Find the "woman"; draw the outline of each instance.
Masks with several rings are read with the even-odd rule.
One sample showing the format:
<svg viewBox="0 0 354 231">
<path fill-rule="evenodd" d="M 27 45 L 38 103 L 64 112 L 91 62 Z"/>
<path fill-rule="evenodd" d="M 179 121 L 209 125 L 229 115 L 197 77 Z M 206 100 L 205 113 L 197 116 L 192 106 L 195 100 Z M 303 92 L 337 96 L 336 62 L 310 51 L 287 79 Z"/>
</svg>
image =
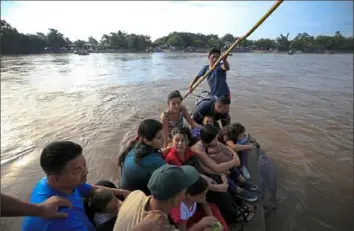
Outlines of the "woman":
<svg viewBox="0 0 354 231">
<path fill-rule="evenodd" d="M 171 133 L 174 128 L 179 127 L 183 127 L 183 119 L 186 119 L 191 128 L 199 127 L 199 125 L 193 121 L 190 115 L 187 110 L 182 104 L 182 97 L 179 91 L 175 91 L 171 92 L 168 96 L 168 110 L 162 113 L 161 116 L 161 121 L 163 125 L 163 135 L 165 140 L 164 142 L 164 146 L 162 147 L 167 147 L 170 141 L 171 137 Z"/>
<path fill-rule="evenodd" d="M 146 119 L 141 122 L 138 129 L 138 139 L 131 142 L 129 146 L 120 156 L 118 165 L 121 167 L 120 188 L 132 191 L 137 190 L 142 190 L 145 194 L 150 195 L 150 192 L 147 187 L 148 182 L 153 172 L 158 168 L 166 163 L 162 157 L 160 150 L 162 148 L 164 139 L 163 136 L 163 126 L 159 121 L 152 119 Z"/>
</svg>

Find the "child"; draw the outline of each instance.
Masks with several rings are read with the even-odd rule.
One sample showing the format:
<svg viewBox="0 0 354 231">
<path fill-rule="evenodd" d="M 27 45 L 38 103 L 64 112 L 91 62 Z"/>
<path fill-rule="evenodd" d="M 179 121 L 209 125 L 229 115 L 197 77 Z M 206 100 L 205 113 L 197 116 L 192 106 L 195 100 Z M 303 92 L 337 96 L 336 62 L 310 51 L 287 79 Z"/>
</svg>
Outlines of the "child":
<svg viewBox="0 0 354 231">
<path fill-rule="evenodd" d="M 201 127 L 197 127 L 192 129 L 191 128 L 192 141 L 192 145 L 196 143 L 200 138 L 200 132 L 202 128 Z M 214 120 L 212 116 L 205 116 L 203 119 L 203 125 L 210 124 L 210 125 L 214 125 Z"/>
<path fill-rule="evenodd" d="M 164 145 L 163 147 L 167 147 L 170 141 L 171 137 L 171 131 L 176 127 L 183 127 L 183 119 L 186 119 L 191 128 L 199 127 L 192 119 L 186 108 L 182 105 L 182 97 L 179 91 L 175 91 L 171 92 L 168 96 L 168 105 L 169 109 L 161 114 L 161 121 L 163 125 Z"/>
<path fill-rule="evenodd" d="M 121 203 L 121 201 L 117 199 L 113 193 L 103 189 L 98 189 L 89 197 L 88 204 L 90 210 L 95 211 L 95 213 L 93 221 L 95 226 L 97 227 L 111 221 L 113 218 L 115 222 Z"/>
<path fill-rule="evenodd" d="M 246 135 L 246 130 L 244 126 L 242 124 L 238 123 L 233 123 L 233 124 L 223 127 L 220 131 L 218 137 L 219 142 L 220 142 L 226 145 L 234 151 L 238 153 L 240 160 L 240 164 L 239 168 L 242 174 L 246 179 L 250 179 L 250 175 L 246 167 L 247 165 L 248 154 L 250 150 L 252 150 L 253 146 L 252 144 L 248 144 L 249 138 L 248 140 L 248 135 Z"/>
<path fill-rule="evenodd" d="M 230 71 L 230 66 L 227 60 L 227 56 L 225 56 L 222 63 L 219 63 L 215 69 L 208 75 L 207 80 L 212 95 L 217 97 L 218 98 L 225 96 L 226 97 L 230 100 L 231 100 L 230 90 L 228 85 L 226 81 L 226 73 L 229 69 Z M 189 86 L 189 92 L 192 92 L 192 87 L 197 80 L 201 77 L 215 64 L 216 60 L 220 57 L 221 53 L 221 50 L 217 48 L 214 48 L 209 51 L 208 60 L 209 58 L 209 65 L 205 65 L 200 71 Z"/>
<path fill-rule="evenodd" d="M 226 171 L 230 172 L 228 179 L 230 186 L 233 182 L 238 185 L 235 189 L 230 187 L 234 194 L 241 199 L 253 202 L 257 200 L 257 197 L 246 190 L 255 191 L 259 188 L 254 184 L 243 177 L 237 167 L 239 166 L 240 162 L 237 154 L 233 152 L 233 151 L 217 141 L 218 129 L 211 125 L 204 125 L 201 131 L 200 138 L 201 140 L 196 143 L 192 148 L 192 150 L 196 155 L 203 165 L 210 169 L 212 171 L 216 173 L 221 173 Z M 219 149 L 218 155 L 210 155 L 211 153 L 209 151 L 210 147 L 217 151 Z M 221 149 L 220 147 L 226 147 Z"/>
<path fill-rule="evenodd" d="M 173 208 L 171 212 L 171 216 L 176 224 L 177 228 L 181 231 L 193 230 L 197 231 L 208 230 L 212 230 L 215 226 L 215 228 L 220 227 L 220 223 L 223 228 L 222 230 L 229 231 L 228 227 L 219 210 L 218 207 L 213 204 L 208 204 L 206 201 L 206 194 L 208 190 L 208 184 L 206 180 L 199 176 L 199 180 L 187 189 L 186 196 L 184 200 L 179 207 Z"/>
</svg>

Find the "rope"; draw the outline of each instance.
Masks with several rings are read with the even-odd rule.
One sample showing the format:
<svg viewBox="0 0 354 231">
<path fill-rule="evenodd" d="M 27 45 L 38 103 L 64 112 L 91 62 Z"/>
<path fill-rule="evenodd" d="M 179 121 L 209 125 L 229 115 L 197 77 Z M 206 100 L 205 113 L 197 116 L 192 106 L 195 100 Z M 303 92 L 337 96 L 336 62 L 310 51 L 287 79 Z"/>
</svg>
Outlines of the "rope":
<svg viewBox="0 0 354 231">
<path fill-rule="evenodd" d="M 203 80 L 212 72 L 224 57 L 227 57 L 232 50 L 242 41 L 246 39 L 248 37 L 265 21 L 280 5 L 285 0 L 277 0 L 276 2 L 260 20 L 243 36 L 237 39 L 232 45 L 224 54 L 220 56 L 213 66 L 200 78 L 199 78 L 197 82 L 193 84 L 192 89 L 193 92 Z M 187 92 L 185 96 L 182 98 L 185 99 L 190 93 L 191 92 Z"/>
</svg>

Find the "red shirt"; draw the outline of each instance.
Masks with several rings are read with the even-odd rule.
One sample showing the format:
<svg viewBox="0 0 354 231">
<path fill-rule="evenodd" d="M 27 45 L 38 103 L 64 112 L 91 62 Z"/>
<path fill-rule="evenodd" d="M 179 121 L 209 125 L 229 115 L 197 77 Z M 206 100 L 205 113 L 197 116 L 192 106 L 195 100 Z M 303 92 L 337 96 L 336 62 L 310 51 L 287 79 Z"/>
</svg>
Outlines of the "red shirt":
<svg viewBox="0 0 354 231">
<path fill-rule="evenodd" d="M 190 159 L 190 157 L 194 155 L 194 154 L 189 147 L 188 149 L 187 147 L 184 158 L 180 158 L 175 148 L 172 148 L 168 154 L 166 155 L 165 160 L 167 163 L 171 165 L 182 166 L 184 162 Z"/>
</svg>

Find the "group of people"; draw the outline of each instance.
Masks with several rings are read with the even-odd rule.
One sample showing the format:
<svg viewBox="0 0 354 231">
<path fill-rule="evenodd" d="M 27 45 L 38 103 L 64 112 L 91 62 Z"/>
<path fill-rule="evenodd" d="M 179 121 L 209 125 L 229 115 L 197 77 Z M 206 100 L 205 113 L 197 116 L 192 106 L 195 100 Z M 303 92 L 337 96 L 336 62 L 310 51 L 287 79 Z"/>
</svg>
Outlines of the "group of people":
<svg viewBox="0 0 354 231">
<path fill-rule="evenodd" d="M 137 136 L 120 155 L 118 162 L 120 169 L 119 189 L 111 181 L 100 181 L 95 184 L 87 184 L 86 179 L 88 172 L 82 147 L 78 144 L 68 141 L 58 141 L 48 144 L 41 153 L 40 164 L 46 176 L 39 181 L 34 188 L 29 203 L 41 205 L 51 202 L 51 208 L 57 209 L 59 213 L 52 216 L 40 214 L 26 214 L 22 224 L 22 231 L 55 231 L 72 230 L 89 231 L 100 230 L 104 231 L 177 230 L 186 231 L 229 230 L 227 224 L 236 222 L 245 223 L 254 220 L 256 208 L 252 203 L 258 199 L 253 192 L 258 190 L 258 186 L 251 182 L 247 166 L 247 154 L 254 148 L 244 126 L 239 123 L 232 123 L 229 115 L 230 105 L 230 91 L 226 82 L 226 73 L 230 68 L 225 56 L 222 62 L 207 77 L 211 91 L 209 95 L 200 97 L 191 114 L 182 104 L 182 95 L 176 90 L 167 95 L 168 110 L 161 114 L 161 121 L 150 119 L 143 120 L 138 127 Z M 193 81 L 191 86 L 212 67 L 221 54 L 220 50 L 212 49 L 209 53 L 209 64 L 204 67 Z M 184 125 L 185 120 L 189 126 Z"/>
</svg>

